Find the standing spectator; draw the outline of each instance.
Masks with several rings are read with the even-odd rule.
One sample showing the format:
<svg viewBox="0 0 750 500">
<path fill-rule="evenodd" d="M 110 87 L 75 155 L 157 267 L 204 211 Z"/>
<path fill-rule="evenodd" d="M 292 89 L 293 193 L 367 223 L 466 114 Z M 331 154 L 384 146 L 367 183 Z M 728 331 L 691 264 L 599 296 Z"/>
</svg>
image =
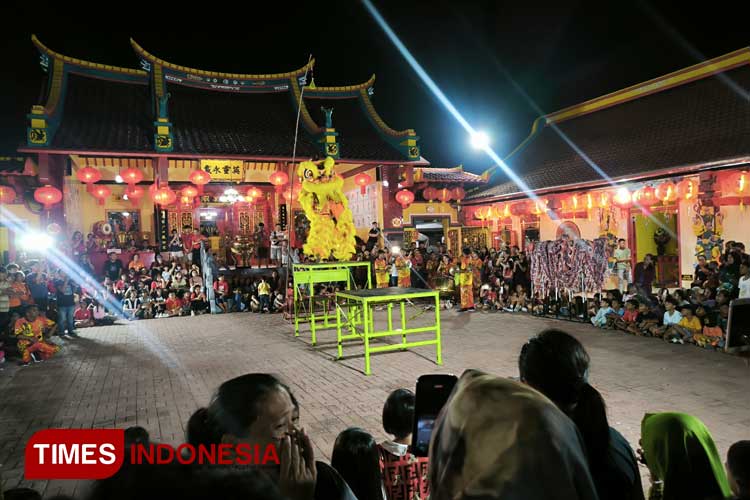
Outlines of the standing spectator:
<svg viewBox="0 0 750 500">
<path fill-rule="evenodd" d="M 741 263 L 740 268 L 740 277 L 738 281 L 739 294 L 739 298 L 750 298 L 750 263 L 746 260 Z"/>
<path fill-rule="evenodd" d="M 71 247 L 73 260 L 80 264 L 82 256 L 86 253 L 86 245 L 83 238 L 83 234 L 79 231 L 75 231 L 72 236 Z"/>
<path fill-rule="evenodd" d="M 285 235 L 280 224 L 276 224 L 274 231 L 271 232 L 270 239 L 270 257 L 271 263 L 275 266 L 279 266 L 282 260 L 281 255 L 282 247 L 282 243 L 285 239 Z"/>
<path fill-rule="evenodd" d="M 228 310 L 227 300 L 230 295 L 230 289 L 229 285 L 226 281 L 224 275 L 219 275 L 217 281 L 213 284 L 215 295 L 215 300 L 217 305 L 221 310 L 222 312 L 226 313 Z"/>
<path fill-rule="evenodd" d="M 268 240 L 265 229 L 264 222 L 259 222 L 254 233 L 254 239 L 256 247 L 256 252 L 258 267 L 260 268 L 264 259 L 266 262 L 266 267 L 268 267 L 268 260 L 269 254 Z"/>
<path fill-rule="evenodd" d="M 108 259 L 105 263 L 103 269 L 103 275 L 109 278 L 113 283 L 122 275 L 123 267 L 123 263 L 117 256 L 114 252 L 108 254 Z"/>
<path fill-rule="evenodd" d="M 58 314 L 59 329 L 58 333 L 62 336 L 76 337 L 74 313 L 75 311 L 75 294 L 80 292 L 67 275 L 63 274 L 59 280 L 55 282 L 56 294 L 56 299 Z"/>
<path fill-rule="evenodd" d="M 516 289 L 518 285 L 522 285 L 525 291 L 530 289 L 529 264 L 525 252 L 519 252 L 516 260 L 513 265 L 513 285 Z"/>
<path fill-rule="evenodd" d="M 618 247 L 614 250 L 613 255 L 615 262 L 615 268 L 618 279 L 618 287 L 621 292 L 626 291 L 627 284 L 631 282 L 631 254 L 630 249 L 627 248 L 625 239 L 621 238 L 618 241 Z"/>
<path fill-rule="evenodd" d="M 368 233 L 368 239 L 366 243 L 366 247 L 371 253 L 378 244 L 379 239 L 381 232 L 379 228 L 378 224 L 375 220 L 371 226 L 371 228 Z"/>
<path fill-rule="evenodd" d="M 643 262 L 637 264 L 635 270 L 635 282 L 639 293 L 646 297 L 650 297 L 652 293 L 652 286 L 656 276 L 656 270 L 652 254 L 645 254 Z"/>
<path fill-rule="evenodd" d="M 177 231 L 177 229 L 172 229 L 170 240 L 168 246 L 170 253 L 170 257 L 172 260 L 179 259 L 183 258 L 184 254 L 183 240 L 182 240 L 181 236 Z"/>
<path fill-rule="evenodd" d="M 389 286 L 389 268 L 387 260 L 385 256 L 385 252 L 381 249 L 382 250 L 378 250 L 377 257 L 374 262 L 373 266 L 376 280 L 376 288 L 385 288 Z"/>
<path fill-rule="evenodd" d="M 93 277 L 95 274 L 95 270 L 89 254 L 85 252 L 82 256 L 80 264 L 81 269 L 88 275 Z"/>
<path fill-rule="evenodd" d="M 661 499 L 666 500 L 700 499 L 724 499 L 731 496 L 729 484 L 712 436 L 703 423 L 695 417 L 682 413 L 646 414 L 642 421 L 641 440 L 644 460 L 651 474 L 652 482 L 661 481 Z M 650 497 L 654 496 L 653 490 Z"/>
<path fill-rule="evenodd" d="M 46 314 L 48 307 L 48 299 L 49 293 L 47 279 L 46 275 L 40 272 L 33 273 L 33 280 L 28 284 L 33 302 L 38 306 L 41 313 Z"/>
<path fill-rule="evenodd" d="M 10 310 L 11 313 L 16 312 L 21 316 L 24 310 L 24 306 L 31 304 L 32 300 L 30 292 L 25 280 L 25 276 L 23 272 L 19 271 L 12 275 L 11 287 L 12 293 L 9 300 Z"/>
</svg>

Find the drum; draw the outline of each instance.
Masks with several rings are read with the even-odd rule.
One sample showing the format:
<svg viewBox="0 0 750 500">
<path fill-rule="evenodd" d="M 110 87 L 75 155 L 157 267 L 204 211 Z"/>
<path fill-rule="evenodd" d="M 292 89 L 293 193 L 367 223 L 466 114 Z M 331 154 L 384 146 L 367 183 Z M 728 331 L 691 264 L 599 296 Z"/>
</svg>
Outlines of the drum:
<svg viewBox="0 0 750 500">
<path fill-rule="evenodd" d="M 454 278 L 451 276 L 438 276 L 435 280 L 435 288 L 439 293 L 441 299 L 453 298 L 455 290 Z"/>
<path fill-rule="evenodd" d="M 112 233 L 112 226 L 108 222 L 104 221 L 98 221 L 93 226 L 93 230 L 94 234 L 100 237 L 109 237 Z"/>
</svg>

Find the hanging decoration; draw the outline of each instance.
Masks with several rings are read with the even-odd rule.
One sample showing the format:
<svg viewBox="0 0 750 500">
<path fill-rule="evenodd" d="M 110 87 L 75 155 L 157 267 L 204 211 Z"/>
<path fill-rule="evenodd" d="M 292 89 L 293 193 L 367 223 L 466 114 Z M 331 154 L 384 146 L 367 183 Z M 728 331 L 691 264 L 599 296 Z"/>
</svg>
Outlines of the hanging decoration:
<svg viewBox="0 0 750 500">
<path fill-rule="evenodd" d="M 197 186 L 200 195 L 203 191 L 203 186 L 209 183 L 212 178 L 210 173 L 206 171 L 202 170 L 194 170 L 189 176 L 189 181 L 193 184 Z"/>
<path fill-rule="evenodd" d="M 452 191 L 452 196 L 456 201 L 460 203 L 465 197 L 466 193 L 463 187 L 459 186 L 460 187 L 455 187 Z"/>
<path fill-rule="evenodd" d="M 320 166 L 310 161 L 301 162 L 296 172 L 301 181 L 301 191 L 298 198 L 301 207 L 310 223 L 307 239 L 303 246 L 304 253 L 320 260 L 334 258 L 340 261 L 348 261 L 356 252 L 355 241 L 356 231 L 352 213 L 348 206 L 348 200 L 343 192 L 343 178 L 334 174 L 335 160 L 328 156 Z"/>
<path fill-rule="evenodd" d="M 609 205 L 611 201 L 611 195 L 607 192 L 600 192 L 602 193 L 597 193 L 596 198 L 596 203 L 598 208 L 606 209 Z"/>
<path fill-rule="evenodd" d="M 450 189 L 446 188 L 443 188 L 438 191 L 437 196 L 438 194 L 437 198 L 442 202 L 445 203 L 449 202 L 452 198 L 453 193 Z"/>
<path fill-rule="evenodd" d="M 362 172 L 355 176 L 353 180 L 356 185 L 360 187 L 360 194 L 365 196 L 367 186 L 372 183 L 372 178 L 368 173 Z"/>
<path fill-rule="evenodd" d="M 262 191 L 257 187 L 256 186 L 252 186 L 246 191 L 247 196 L 255 200 L 259 199 L 262 195 Z"/>
<path fill-rule="evenodd" d="M 62 191 L 50 185 L 45 185 L 45 186 L 38 188 L 34 191 L 34 199 L 40 204 L 44 205 L 45 210 L 50 210 L 52 206 L 60 202 L 63 197 Z"/>
<path fill-rule="evenodd" d="M 285 184 L 287 184 L 289 179 L 287 173 L 283 171 L 276 171 L 270 175 L 269 180 L 271 184 L 275 186 L 276 192 L 280 192 Z"/>
<path fill-rule="evenodd" d="M 431 202 L 437 199 L 438 198 L 438 194 L 436 189 L 432 187 L 427 187 L 422 191 L 422 195 L 425 200 L 429 202 Z"/>
<path fill-rule="evenodd" d="M 300 184 L 295 184 L 292 189 L 290 194 L 290 189 L 285 189 L 282 193 L 284 199 L 288 202 L 297 200 L 302 189 Z"/>
<path fill-rule="evenodd" d="M 677 190 L 675 184 L 669 181 L 667 181 L 660 184 L 655 190 L 654 194 L 656 199 L 660 200 L 663 204 L 667 204 L 676 200 L 677 200 Z"/>
<path fill-rule="evenodd" d="M 107 199 L 111 195 L 112 191 L 108 186 L 104 185 L 96 185 L 91 187 L 91 195 L 97 199 L 99 205 L 104 205 Z"/>
<path fill-rule="evenodd" d="M 175 192 L 167 186 L 165 186 L 154 190 L 152 197 L 154 202 L 158 205 L 163 206 L 167 206 L 173 204 L 177 200 L 177 196 Z"/>
<path fill-rule="evenodd" d="M 16 192 L 11 186 L 0 186 L 0 204 L 7 204 L 11 203 L 15 200 L 16 196 Z"/>
<path fill-rule="evenodd" d="M 682 199 L 686 201 L 692 201 L 697 199 L 698 193 L 698 187 L 697 182 L 691 179 L 684 179 L 677 184 L 676 188 L 677 198 Z"/>
<path fill-rule="evenodd" d="M 181 190 L 181 194 L 183 197 L 187 197 L 191 199 L 191 200 L 196 197 L 199 193 L 197 188 L 193 186 L 186 186 Z"/>
<path fill-rule="evenodd" d="M 397 202 L 401 205 L 403 209 L 407 208 L 414 200 L 415 197 L 413 192 L 412 192 L 407 189 L 404 189 L 397 192 L 395 198 Z"/>
<path fill-rule="evenodd" d="M 549 201 L 546 199 L 537 199 L 531 203 L 531 213 L 535 215 L 541 215 L 547 213 L 548 205 Z"/>
<path fill-rule="evenodd" d="M 649 186 L 645 186 L 637 191 L 633 194 L 633 202 L 638 204 L 644 208 L 649 208 L 653 206 L 657 201 L 654 187 Z"/>
<path fill-rule="evenodd" d="M 599 238 L 592 241 L 565 238 L 551 241 L 541 241 L 536 243 L 530 253 L 530 261 L 531 279 L 535 290 L 541 291 L 542 295 L 546 295 L 553 291 L 569 290 L 575 292 L 589 292 L 601 290 L 607 274 L 607 264 L 609 256 L 608 242 L 606 238 Z"/>
<path fill-rule="evenodd" d="M 613 204 L 621 208 L 626 208 L 630 207 L 633 201 L 633 195 L 628 188 L 624 187 L 620 187 L 617 191 L 615 195 L 612 200 Z"/>
<path fill-rule="evenodd" d="M 123 198 L 129 200 L 134 207 L 139 205 L 140 201 L 145 196 L 145 190 L 142 186 L 132 185 L 126 188 Z"/>
<path fill-rule="evenodd" d="M 80 182 L 90 185 L 97 182 L 101 180 L 102 176 L 101 172 L 97 169 L 92 167 L 85 167 L 77 170 L 76 176 Z"/>
<path fill-rule="evenodd" d="M 727 183 L 728 191 L 734 195 L 747 196 L 750 192 L 750 173 L 747 171 L 738 171 L 740 172 L 735 172 L 728 176 Z"/>
<path fill-rule="evenodd" d="M 120 174 L 124 182 L 131 186 L 137 184 L 143 180 L 144 176 L 141 170 L 136 168 L 130 167 L 121 171 Z"/>
</svg>

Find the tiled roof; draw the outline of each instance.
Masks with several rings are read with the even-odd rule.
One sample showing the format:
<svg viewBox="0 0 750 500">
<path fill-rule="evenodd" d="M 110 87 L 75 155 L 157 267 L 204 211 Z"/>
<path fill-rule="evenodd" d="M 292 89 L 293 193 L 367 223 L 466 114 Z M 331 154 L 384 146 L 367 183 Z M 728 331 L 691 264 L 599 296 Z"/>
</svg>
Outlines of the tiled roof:
<svg viewBox="0 0 750 500">
<path fill-rule="evenodd" d="M 19 175 L 23 173 L 25 164 L 25 157 L 0 157 L 0 175 Z"/>
<path fill-rule="evenodd" d="M 312 118 L 320 127 L 326 123 L 320 107 L 333 108 L 332 120 L 333 126 L 338 134 L 337 140 L 339 144 L 341 158 L 348 159 L 395 161 L 406 161 L 404 155 L 382 137 L 380 131 L 371 123 L 361 102 L 359 97 L 323 98 L 306 96 L 304 100 Z"/>
<path fill-rule="evenodd" d="M 562 121 L 553 126 L 546 125 L 521 149 L 505 162 L 533 190 L 601 180 L 601 176 L 561 135 L 565 137 L 612 179 L 674 168 L 735 159 L 750 155 L 750 67 L 745 65 L 725 72 Z M 512 180 L 469 194 L 469 199 L 510 195 L 522 191 Z"/>
<path fill-rule="evenodd" d="M 52 139 L 51 148 L 108 151 L 153 151 L 153 138 L 154 130 L 151 122 L 150 99 L 148 85 L 110 81 L 69 73 L 64 101 L 61 123 Z"/>
<path fill-rule="evenodd" d="M 439 168 L 430 167 L 426 168 L 420 168 L 422 179 L 423 181 L 432 182 L 457 183 L 473 183 L 478 184 L 487 182 L 487 178 L 479 175 L 468 172 L 464 172 L 461 167 L 451 168 Z"/>
<path fill-rule="evenodd" d="M 294 130 L 296 119 L 293 102 L 288 92 L 250 93 L 240 93 L 209 91 L 178 85 L 168 85 L 170 118 L 173 125 L 174 151 L 180 153 L 193 153 L 281 157 L 291 157 L 294 143 Z M 297 156 L 312 156 L 320 151 L 305 132 L 301 129 L 297 147 Z"/>
</svg>

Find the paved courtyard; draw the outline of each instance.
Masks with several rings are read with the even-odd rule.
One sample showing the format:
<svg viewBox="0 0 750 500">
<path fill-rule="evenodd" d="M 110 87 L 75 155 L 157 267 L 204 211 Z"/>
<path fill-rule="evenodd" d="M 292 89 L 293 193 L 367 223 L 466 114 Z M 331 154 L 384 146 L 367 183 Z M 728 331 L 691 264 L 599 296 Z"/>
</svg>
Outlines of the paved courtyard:
<svg viewBox="0 0 750 500">
<path fill-rule="evenodd" d="M 517 376 L 516 358 L 526 338 L 546 327 L 561 327 L 579 337 L 592 357 L 591 381 L 608 400 L 610 422 L 636 446 L 641 418 L 648 411 L 680 410 L 696 414 L 710 427 L 722 455 L 735 440 L 750 438 L 750 370 L 741 359 L 715 352 L 598 330 L 586 325 L 534 318 L 524 314 L 443 313 L 443 366 L 434 365 L 434 348 L 426 347 L 409 352 L 391 352 L 372 357 L 373 376 L 364 376 L 362 357 L 347 357 L 344 361 L 332 362 L 333 346 L 311 347 L 307 336 L 294 339 L 289 325 L 278 315 L 239 314 L 151 320 L 122 325 L 80 330 L 81 339 L 64 341 L 63 351 L 54 360 L 28 367 L 7 366 L 0 374 L 0 469 L 4 489 L 20 484 L 34 487 L 48 495 L 79 492 L 86 486 L 74 481 L 23 482 L 23 453 L 25 441 L 37 430 L 52 427 L 78 428 L 144 426 L 156 441 L 177 444 L 183 439 L 185 423 L 194 410 L 207 403 L 220 382 L 247 372 L 272 372 L 281 375 L 291 386 L 302 406 L 301 420 L 314 440 L 316 456 L 328 460 L 337 433 L 349 426 L 361 426 L 383 439 L 380 416 L 386 395 L 397 387 L 413 387 L 418 375 L 433 372 L 461 373 L 465 368 L 474 367 L 504 376 Z M 336 338 L 332 331 L 319 335 L 321 344 Z M 351 348 L 344 355 L 362 353 L 361 349 Z"/>
</svg>

